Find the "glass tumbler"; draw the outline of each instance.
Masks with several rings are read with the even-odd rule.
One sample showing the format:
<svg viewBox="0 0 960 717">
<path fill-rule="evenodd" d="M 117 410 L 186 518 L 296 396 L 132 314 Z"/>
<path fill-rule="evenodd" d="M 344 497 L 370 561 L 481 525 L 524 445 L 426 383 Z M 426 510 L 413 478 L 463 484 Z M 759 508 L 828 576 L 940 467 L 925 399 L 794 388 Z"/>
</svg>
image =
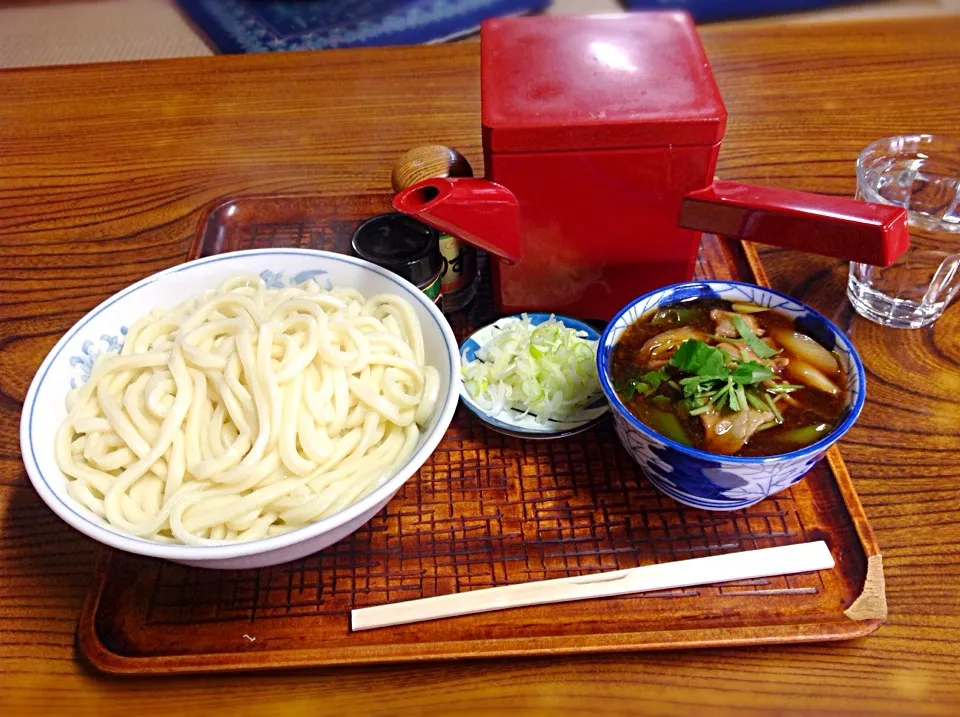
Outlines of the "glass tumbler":
<svg viewBox="0 0 960 717">
<path fill-rule="evenodd" d="M 882 325 L 899 328 L 918 328 L 932 323 L 941 315 L 960 288 L 960 141 L 934 135 L 908 135 L 882 139 L 870 144 L 859 155 L 856 166 L 858 199 L 901 206 L 907 209 L 911 247 L 889 268 L 851 262 L 848 283 L 848 297 L 859 314 Z"/>
</svg>

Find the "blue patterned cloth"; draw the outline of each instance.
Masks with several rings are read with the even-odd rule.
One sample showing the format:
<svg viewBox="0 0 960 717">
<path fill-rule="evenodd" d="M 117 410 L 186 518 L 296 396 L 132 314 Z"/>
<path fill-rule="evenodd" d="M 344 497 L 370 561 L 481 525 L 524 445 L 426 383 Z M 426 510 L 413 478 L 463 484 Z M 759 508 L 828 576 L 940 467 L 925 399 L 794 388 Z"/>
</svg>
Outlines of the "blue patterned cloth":
<svg viewBox="0 0 960 717">
<path fill-rule="evenodd" d="M 178 0 L 182 9 L 205 32 L 220 51 L 226 53 L 244 53 L 418 44 L 442 41 L 476 31 L 483 19 L 541 11 L 549 4 L 549 0 L 330 0 L 287 2 L 256 0 Z"/>
<path fill-rule="evenodd" d="M 634 10 L 684 10 L 690 13 L 696 22 L 701 23 L 748 17 L 800 12 L 853 3 L 858 0 L 621 0 L 625 6 Z"/>
</svg>

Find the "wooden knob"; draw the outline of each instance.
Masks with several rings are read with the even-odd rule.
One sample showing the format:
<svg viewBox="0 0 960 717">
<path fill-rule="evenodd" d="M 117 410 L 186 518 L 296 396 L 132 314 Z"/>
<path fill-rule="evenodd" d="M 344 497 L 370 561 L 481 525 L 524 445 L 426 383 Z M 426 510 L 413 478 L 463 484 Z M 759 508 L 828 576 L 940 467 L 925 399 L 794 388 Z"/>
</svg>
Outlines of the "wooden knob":
<svg viewBox="0 0 960 717">
<path fill-rule="evenodd" d="M 426 179 L 437 177 L 473 177 L 473 171 L 469 161 L 455 149 L 440 145 L 424 145 L 410 150 L 401 156 L 394 164 L 391 177 L 393 189 L 397 192 Z"/>
</svg>

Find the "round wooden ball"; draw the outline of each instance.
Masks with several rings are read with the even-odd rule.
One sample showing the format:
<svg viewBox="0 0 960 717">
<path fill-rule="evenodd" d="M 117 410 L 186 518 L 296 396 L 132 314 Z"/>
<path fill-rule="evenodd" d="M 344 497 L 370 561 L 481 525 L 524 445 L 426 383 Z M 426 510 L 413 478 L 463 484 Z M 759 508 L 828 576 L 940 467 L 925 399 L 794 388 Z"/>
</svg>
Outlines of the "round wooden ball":
<svg viewBox="0 0 960 717">
<path fill-rule="evenodd" d="M 425 179 L 436 177 L 473 177 L 473 171 L 469 161 L 455 149 L 440 145 L 424 145 L 410 150 L 402 155 L 394 164 L 391 178 L 394 191 L 398 192 Z"/>
</svg>

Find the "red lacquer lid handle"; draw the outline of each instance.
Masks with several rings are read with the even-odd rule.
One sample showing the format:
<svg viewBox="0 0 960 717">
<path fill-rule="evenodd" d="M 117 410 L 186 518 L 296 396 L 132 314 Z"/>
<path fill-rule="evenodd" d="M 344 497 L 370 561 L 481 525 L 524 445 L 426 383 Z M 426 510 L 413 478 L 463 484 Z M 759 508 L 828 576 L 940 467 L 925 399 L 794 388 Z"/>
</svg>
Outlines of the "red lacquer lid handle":
<svg viewBox="0 0 960 717">
<path fill-rule="evenodd" d="M 910 247 L 906 212 L 903 208 L 846 198 L 716 180 L 711 186 L 688 195 L 682 203 L 679 225 L 684 228 L 815 253 L 836 258 L 881 266 L 889 266 Z"/>
</svg>

